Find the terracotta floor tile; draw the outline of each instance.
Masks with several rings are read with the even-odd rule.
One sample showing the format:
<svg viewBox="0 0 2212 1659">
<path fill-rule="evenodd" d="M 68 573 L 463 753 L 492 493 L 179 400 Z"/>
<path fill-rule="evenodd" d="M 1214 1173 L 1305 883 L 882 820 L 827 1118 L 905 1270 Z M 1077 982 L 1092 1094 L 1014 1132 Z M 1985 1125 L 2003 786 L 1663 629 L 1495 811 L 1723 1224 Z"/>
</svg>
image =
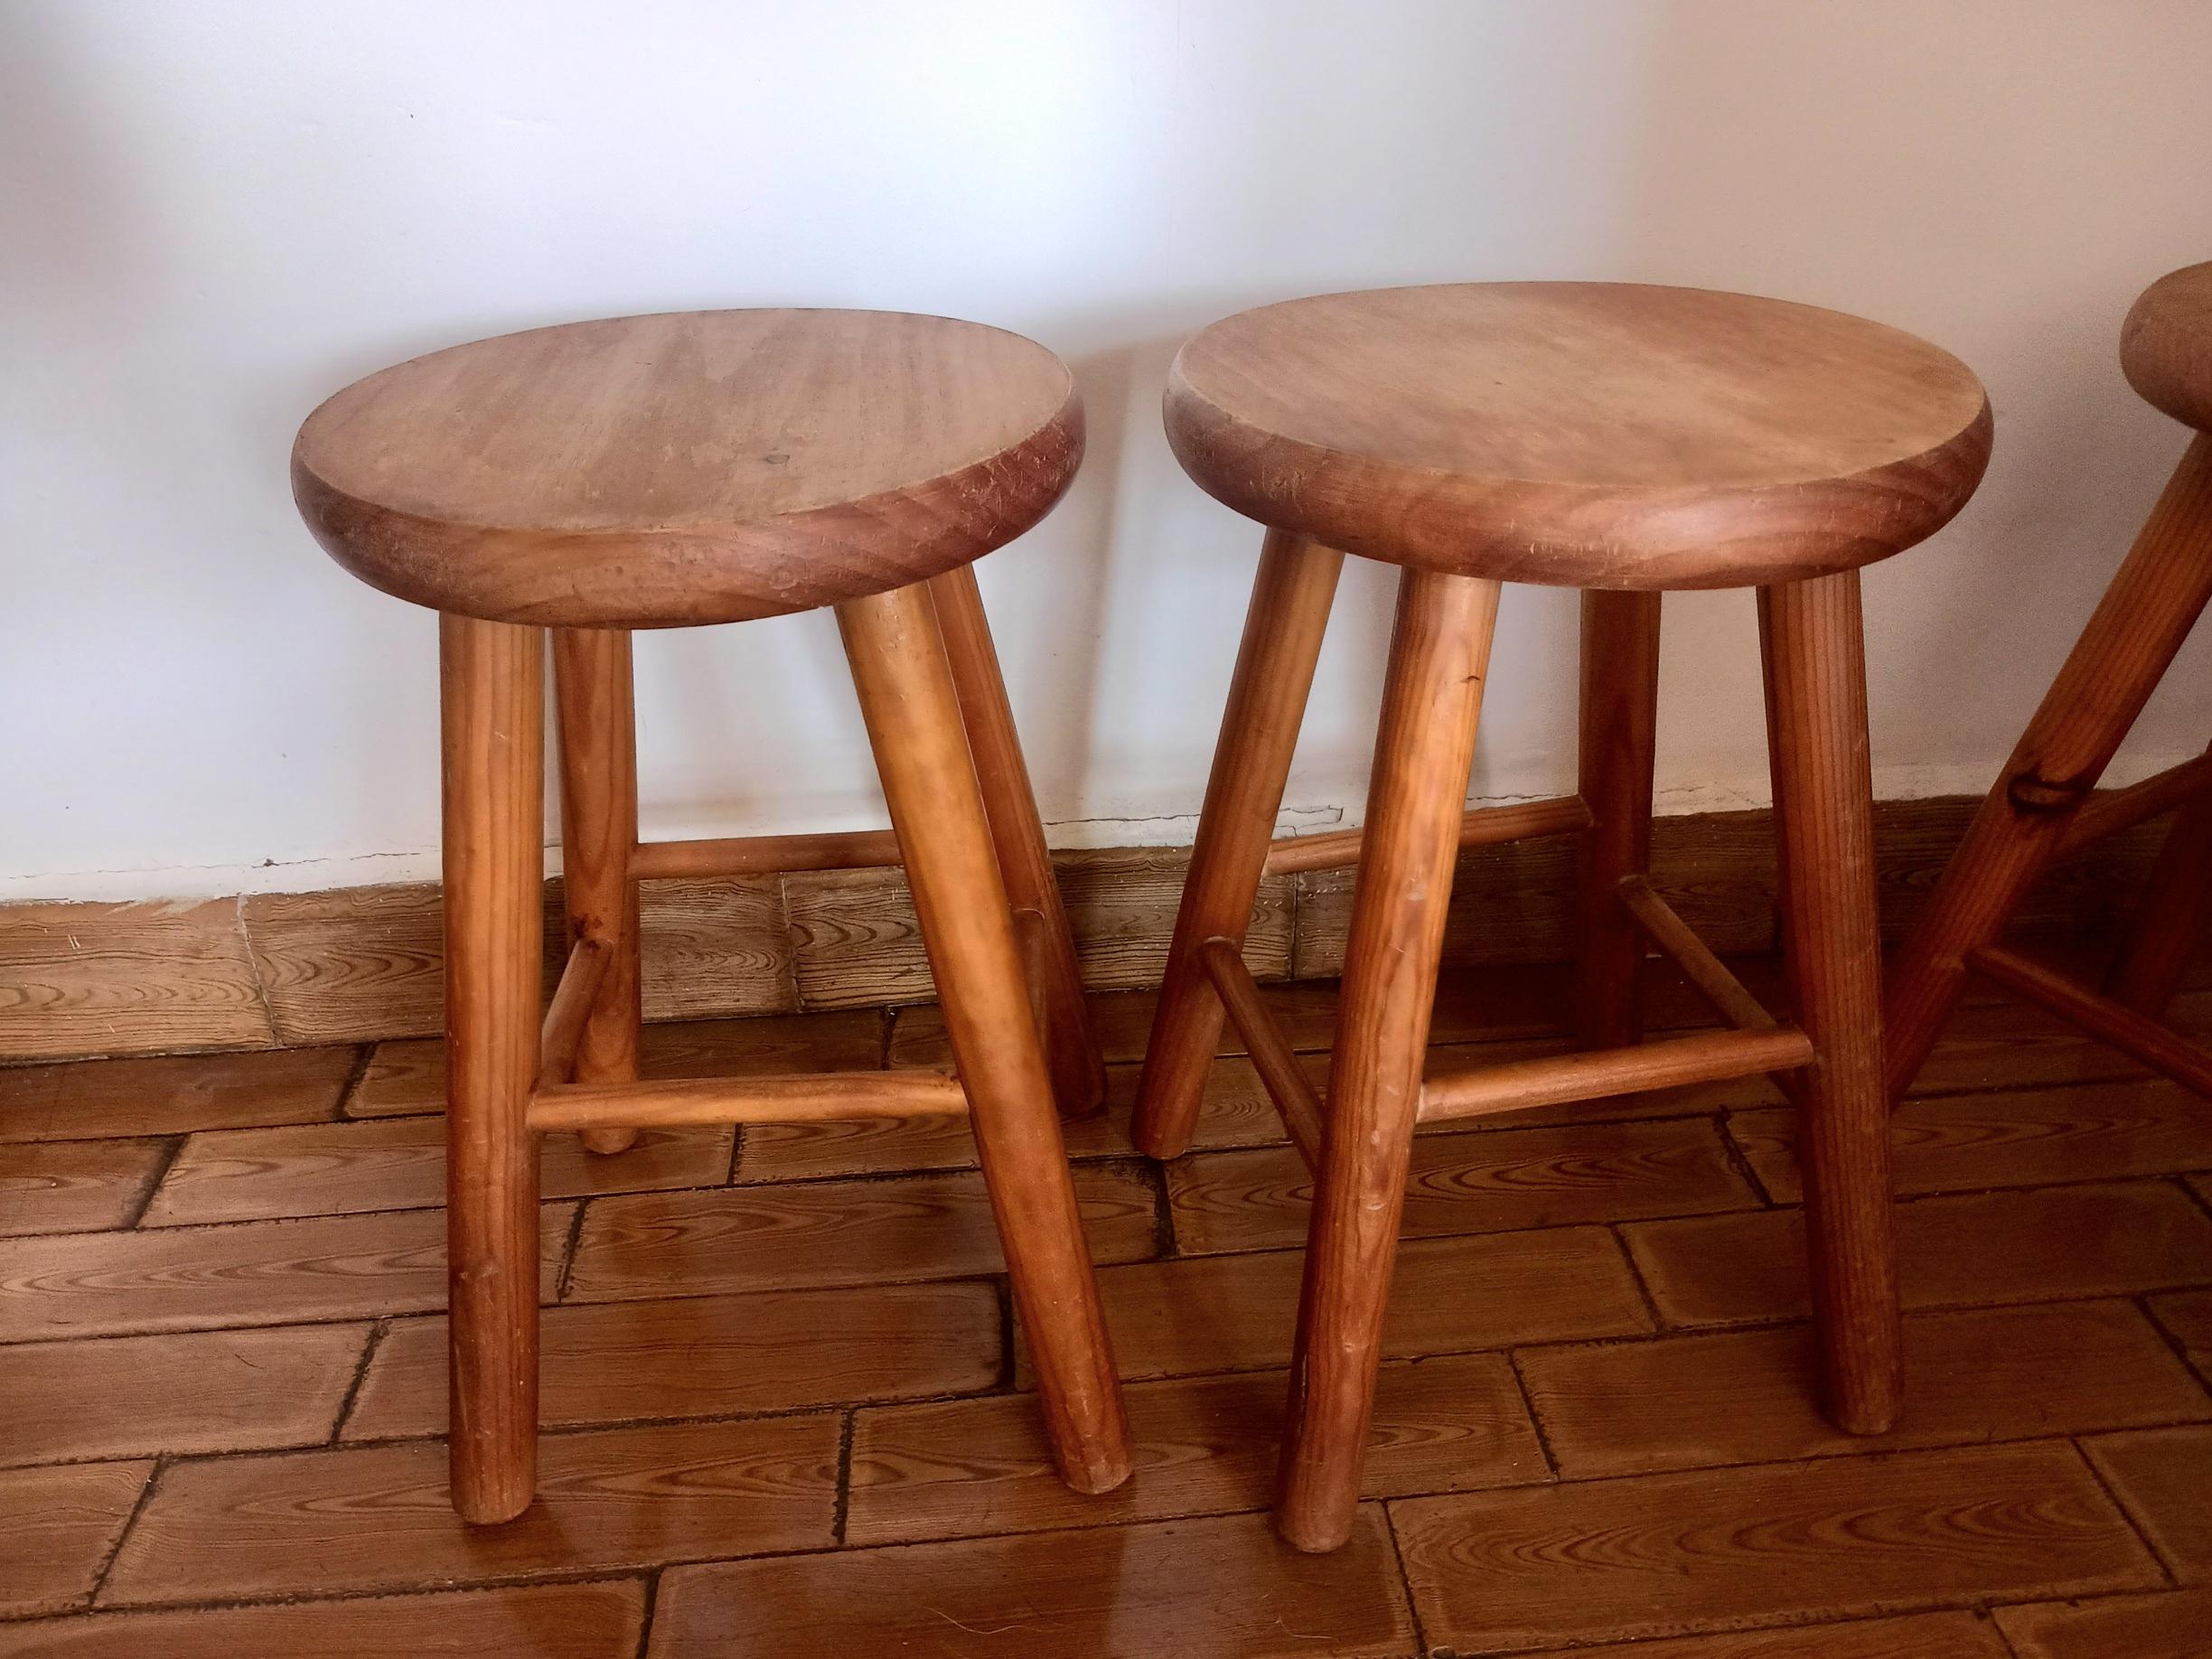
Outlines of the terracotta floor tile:
<svg viewBox="0 0 2212 1659">
<path fill-rule="evenodd" d="M 454 1514 L 446 1486 L 446 1447 L 436 1440 L 181 1464 L 166 1470 L 117 1556 L 99 1598 L 103 1606 L 303 1595 L 606 1571 L 660 1561 L 826 1547 L 832 1540 L 839 1426 L 833 1414 L 709 1424 L 620 1429 L 541 1437 L 538 1501 L 520 1519 L 495 1527 L 468 1527 Z"/>
<path fill-rule="evenodd" d="M 330 1119 L 357 1061 L 357 1048 L 339 1046 L 206 1055 L 183 1055 L 0 1068 L 0 1143 L 177 1134 L 208 1129 L 307 1122 Z"/>
<path fill-rule="evenodd" d="M 0 1160 L 0 1237 L 110 1229 L 129 1225 L 168 1154 L 170 1143 L 154 1139 L 51 1142 L 14 1146 Z"/>
<path fill-rule="evenodd" d="M 316 1444 L 327 1439 L 358 1371 L 370 1327 L 351 1324 L 105 1338 L 16 1345 L 0 1356 L 0 1464 L 23 1464 L 101 1457 L 246 1450 Z"/>
<path fill-rule="evenodd" d="M 2202 1659 L 2212 1647 L 2212 1588 L 2001 1608 L 1993 1616 L 2019 1659 Z"/>
<path fill-rule="evenodd" d="M 1903 1617 L 1702 1636 L 1575 1649 L 1575 1659 L 2011 1659 L 1992 1624 L 1968 1612 L 1947 1612 Z"/>
<path fill-rule="evenodd" d="M 1718 1132 L 1709 1120 L 1690 1120 L 1417 1136 L 1401 1233 L 1411 1238 L 1687 1214 L 1754 1206 L 1758 1199 L 1730 1166 Z M 1300 1246 L 1306 1242 L 1314 1180 L 1295 1151 L 1286 1148 L 1203 1154 L 1177 1160 L 1167 1172 L 1177 1245 L 1184 1253 Z"/>
<path fill-rule="evenodd" d="M 1080 1496 L 1061 1485 L 1053 1470 L 1036 1398 L 1029 1393 L 864 1411 L 856 1418 L 847 1542 L 857 1545 L 1132 1522 L 1267 1507 L 1273 1487 L 1288 1373 L 1267 1372 L 1136 1383 L 1127 1390 L 1137 1467 L 1128 1484 L 1103 1496 Z M 1372 1497 L 1547 1480 L 1550 1473 L 1508 1364 L 1502 1355 L 1483 1354 L 1389 1364 L 1381 1373 L 1364 1490 Z"/>
<path fill-rule="evenodd" d="M 201 1133 L 189 1137 L 148 1206 L 142 1225 L 160 1226 L 443 1206 L 445 1200 L 445 1123 L 442 1116 Z M 540 1185 L 544 1198 L 721 1184 L 729 1167 L 733 1128 L 709 1125 L 643 1129 L 632 1149 L 606 1157 L 586 1151 L 576 1135 L 560 1134 L 541 1137 Z"/>
<path fill-rule="evenodd" d="M 565 1306 L 546 1309 L 541 1325 L 540 1421 L 552 1427 L 773 1411 L 972 1392 L 995 1385 L 1003 1364 L 998 1298 L 988 1284 L 941 1284 Z M 447 1424 L 446 1323 L 435 1317 L 396 1323 L 378 1345 L 344 1429 L 348 1440 L 443 1433 Z"/>
<path fill-rule="evenodd" d="M 2160 1581 L 2156 1565 L 2070 1447 L 2045 1444 L 1642 1477 L 1400 1501 L 1391 1510 L 1422 1627 L 1431 1645 L 1484 1653 L 1645 1636 L 2005 1598 L 2148 1588 Z"/>
<path fill-rule="evenodd" d="M 1411 1654 L 1414 1640 L 1380 1511 L 1367 1508 L 1346 1548 L 1330 1556 L 1299 1556 L 1276 1540 L 1262 1516 L 1228 1516 L 679 1569 L 663 1577 L 649 1654 L 655 1659 L 815 1659 L 830 1654 L 893 1654 L 907 1659 L 1157 1659 L 1171 1654 L 1215 1659 L 1381 1659 Z"/>
<path fill-rule="evenodd" d="M 1888 1435 L 1855 1438 L 1830 1429 L 1817 1410 L 1811 1331 L 1806 1326 L 1664 1338 L 1659 1341 L 1523 1350 L 1517 1359 L 1562 1477 L 1576 1478 L 2063 1435 L 2212 1418 L 2212 1403 L 2132 1304 L 2115 1300 L 1921 1315 L 1907 1319 L 1907 1411 L 1898 1428 Z"/>
<path fill-rule="evenodd" d="M 2180 1582 L 2188 1584 L 2212 1584 L 2212 1426 L 2153 1429 L 2085 1440 L 2084 1447 Z"/>
<path fill-rule="evenodd" d="M 0 1659 L 111 1659 L 128 1654 L 170 1659 L 243 1659 L 255 1655 L 313 1655 L 314 1659 L 390 1659 L 402 1654 L 471 1654 L 525 1659 L 605 1659 L 635 1652 L 645 1608 L 642 1580 L 624 1580 L 150 1613 L 103 1613 L 61 1621 L 0 1626 Z"/>
<path fill-rule="evenodd" d="M 0 1343 L 362 1317 L 443 1308 L 445 1298 L 445 1218 L 442 1212 L 422 1211 L 295 1221 L 246 1223 L 217 1227 L 64 1235 L 16 1242 L 0 1253 Z M 574 1204 L 553 1204 L 541 1208 L 541 1237 L 548 1293 L 567 1238 Z"/>
<path fill-rule="evenodd" d="M 1930 1193 L 2169 1174 L 2212 1166 L 2212 1114 L 2197 1096 L 2162 1079 L 2138 1078 L 2032 1091 L 2013 1090 L 1908 1101 L 1895 1118 L 1895 1183 L 1899 1193 Z M 1781 1203 L 1802 1201 L 1794 1153 L 1795 1112 L 1775 1110 L 1733 1113 L 1729 1129 L 1767 1189 Z"/>
<path fill-rule="evenodd" d="M 820 1014 L 648 1023 L 642 1033 L 642 1072 L 651 1078 L 876 1069 L 882 1059 L 885 1016 L 876 1009 Z M 425 1038 L 379 1043 L 346 1111 L 352 1118 L 442 1112 L 445 1095 L 444 1040 Z"/>
<path fill-rule="evenodd" d="M 150 1460 L 0 1472 L 0 1614 L 14 1617 L 61 1611 L 80 1602 L 91 1592 L 102 1567 L 130 1517 L 154 1467 Z"/>
<path fill-rule="evenodd" d="M 876 1280 L 966 1277 L 1002 1271 L 1003 1260 L 981 1176 L 964 1172 L 867 1181 L 830 1182 L 619 1196 L 587 1204 L 567 1299 L 590 1301 L 662 1295 L 679 1288 L 693 1294 L 860 1284 Z M 1133 1165 L 1085 1165 L 1075 1170 L 1075 1184 L 1093 1260 L 1109 1262 L 1148 1257 L 1156 1249 L 1156 1202 L 1150 1183 Z"/>
<path fill-rule="evenodd" d="M 1898 1206 L 1898 1251 L 1904 1298 L 1908 1307 L 1955 1306 L 2129 1294 L 2212 1281 L 2212 1220 L 2170 1183 L 2150 1181 L 1920 1199 Z M 1801 1211 L 1794 1209 L 1630 1224 L 1622 1229 L 1664 1317 L 1684 1326 L 1797 1317 L 1808 1311 Z"/>
<path fill-rule="evenodd" d="M 1387 1356 L 1400 1358 L 1491 1349 L 1521 1344 L 1639 1334 L 1650 1328 L 1642 1301 L 1611 1236 L 1598 1228 L 1575 1228 L 1408 1242 L 1400 1251 L 1383 1338 Z M 1275 1368 L 1289 1364 L 1304 1252 L 1287 1251 L 1148 1262 L 1101 1270 L 1101 1289 L 1121 1373 L 1131 1378 Z"/>
</svg>

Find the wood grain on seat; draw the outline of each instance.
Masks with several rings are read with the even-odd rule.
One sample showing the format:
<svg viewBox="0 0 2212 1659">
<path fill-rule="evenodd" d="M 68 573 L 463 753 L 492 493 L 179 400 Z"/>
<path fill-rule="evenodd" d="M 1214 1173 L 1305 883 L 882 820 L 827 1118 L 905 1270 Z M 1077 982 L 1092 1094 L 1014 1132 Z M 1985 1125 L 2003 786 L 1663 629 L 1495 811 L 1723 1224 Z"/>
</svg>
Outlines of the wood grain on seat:
<svg viewBox="0 0 2212 1659">
<path fill-rule="evenodd" d="M 1989 457 L 1992 417 L 1980 382 L 1955 357 L 1898 330 L 1814 306 L 1702 290 L 1615 284 L 1515 283 L 1411 287 L 1327 295 L 1264 306 L 1217 323 L 1185 344 L 1171 370 L 1165 411 L 1170 441 L 1186 470 L 1215 498 L 1260 522 L 1373 558 L 1494 579 L 1615 589 L 1720 587 L 1786 581 L 1856 567 L 1908 548 L 1945 524 L 1973 492 Z"/>
<path fill-rule="evenodd" d="M 968 562 L 1017 537 L 1046 513 L 1072 480 L 1084 444 L 1082 408 L 1067 368 L 1039 344 L 982 324 L 894 313 L 739 309 L 612 319 L 527 331 L 431 353 L 355 382 L 309 415 L 293 451 L 295 498 L 319 541 L 351 573 L 390 594 L 439 610 L 523 623 L 633 628 L 736 621 L 811 608 L 910 584 Z"/>
<path fill-rule="evenodd" d="M 2175 270 L 2151 285 L 2138 299 L 2123 325 L 2121 356 L 2123 371 L 2137 394 L 2175 419 L 2199 430 L 2212 430 L 2212 261 Z"/>
</svg>

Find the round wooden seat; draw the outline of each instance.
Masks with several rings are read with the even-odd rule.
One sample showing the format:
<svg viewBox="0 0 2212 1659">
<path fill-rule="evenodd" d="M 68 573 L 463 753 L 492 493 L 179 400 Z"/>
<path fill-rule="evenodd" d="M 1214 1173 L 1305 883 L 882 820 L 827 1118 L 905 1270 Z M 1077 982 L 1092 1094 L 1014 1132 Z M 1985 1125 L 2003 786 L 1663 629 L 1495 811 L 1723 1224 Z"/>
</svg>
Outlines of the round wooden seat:
<svg viewBox="0 0 2212 1659">
<path fill-rule="evenodd" d="M 2164 413 L 2199 431 L 2212 431 L 2212 262 L 2181 268 L 2158 280 L 2141 295 L 2123 323 L 2121 351 L 2123 373 L 2138 394 Z"/>
<path fill-rule="evenodd" d="M 347 569 L 378 588 L 420 605 L 488 620 L 548 625 L 634 628 L 738 621 L 816 607 L 903 586 L 967 563 L 1016 538 L 1047 513 L 1072 480 L 1084 446 L 1082 407 L 1066 366 L 1039 344 L 998 329 L 937 317 L 830 310 L 732 310 L 612 319 L 528 331 L 435 352 L 370 376 L 334 395 L 306 419 L 292 455 L 295 501 L 318 540 Z"/>
<path fill-rule="evenodd" d="M 1910 547 L 1946 523 L 1973 492 L 1989 457 L 1992 417 L 1980 381 L 1957 358 L 1903 332 L 1822 308 L 1706 290 L 1611 284 L 1517 283 L 1424 286 L 1335 295 L 1264 306 L 1214 324 L 1185 345 L 1173 368 L 1165 408 L 1170 441 L 1186 470 L 1211 494 L 1250 518 L 1341 549 L 1411 566 L 1501 580 L 1613 589 L 1694 588 L 1772 583 L 1853 568 Z"/>
</svg>

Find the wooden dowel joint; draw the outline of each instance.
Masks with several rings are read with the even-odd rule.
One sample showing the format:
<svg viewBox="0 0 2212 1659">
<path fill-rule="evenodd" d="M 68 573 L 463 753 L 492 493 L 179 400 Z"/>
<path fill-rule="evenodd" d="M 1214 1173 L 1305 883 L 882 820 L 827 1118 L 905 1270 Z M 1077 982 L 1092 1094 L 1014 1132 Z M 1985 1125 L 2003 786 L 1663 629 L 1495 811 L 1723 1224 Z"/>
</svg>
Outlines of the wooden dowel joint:
<svg viewBox="0 0 2212 1659">
<path fill-rule="evenodd" d="M 573 946 L 542 1024 L 539 1063 L 535 1084 L 540 1090 L 570 1082 L 576 1071 L 578 1052 L 602 983 L 614 961 L 614 948 L 606 940 L 586 937 Z"/>
<path fill-rule="evenodd" d="M 2089 795 L 2059 841 L 2057 856 L 2065 857 L 2083 850 L 2128 829 L 2175 809 L 2212 790 L 2212 752 L 2178 764 L 2130 786 Z"/>
</svg>

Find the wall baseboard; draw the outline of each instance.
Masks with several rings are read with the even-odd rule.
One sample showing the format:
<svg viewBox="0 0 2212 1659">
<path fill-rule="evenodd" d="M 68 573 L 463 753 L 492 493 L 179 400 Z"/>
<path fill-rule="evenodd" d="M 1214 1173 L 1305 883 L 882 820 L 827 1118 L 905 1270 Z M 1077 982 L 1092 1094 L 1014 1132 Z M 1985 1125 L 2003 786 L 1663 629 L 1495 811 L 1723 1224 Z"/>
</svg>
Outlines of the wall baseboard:
<svg viewBox="0 0 2212 1659">
<path fill-rule="evenodd" d="M 359 1042 L 434 1034 L 441 1027 L 441 901 L 436 883 L 406 884 L 193 901 L 40 902 L 0 906 L 0 1062 Z M 905 1004 L 933 997 L 903 875 L 893 869 L 647 883 L 642 902 L 647 1018 L 659 1020 Z M 1759 810 L 1659 818 L 1654 828 L 1654 882 L 1716 951 L 1760 951 L 1775 945 L 1772 812 Z M 1087 982 L 1097 989 L 1145 988 L 1158 983 L 1188 855 L 1186 848 L 1134 848 L 1055 853 Z M 1567 956 L 1572 864 L 1565 838 L 1469 850 L 1461 860 L 1448 927 L 1447 961 L 1460 964 L 1559 961 Z M 1327 977 L 1339 970 L 1352 898 L 1351 870 L 1270 878 L 1257 904 L 1247 957 L 1261 979 Z M 1884 935 L 1893 940 L 1910 925 L 1980 799 L 1957 796 L 1877 803 L 1876 831 Z M 2105 925 L 2148 869 L 2164 827 L 2153 822 L 2055 869 L 2020 919 L 2028 932 L 2072 934 Z M 547 884 L 548 967 L 559 946 L 558 880 Z"/>
</svg>

